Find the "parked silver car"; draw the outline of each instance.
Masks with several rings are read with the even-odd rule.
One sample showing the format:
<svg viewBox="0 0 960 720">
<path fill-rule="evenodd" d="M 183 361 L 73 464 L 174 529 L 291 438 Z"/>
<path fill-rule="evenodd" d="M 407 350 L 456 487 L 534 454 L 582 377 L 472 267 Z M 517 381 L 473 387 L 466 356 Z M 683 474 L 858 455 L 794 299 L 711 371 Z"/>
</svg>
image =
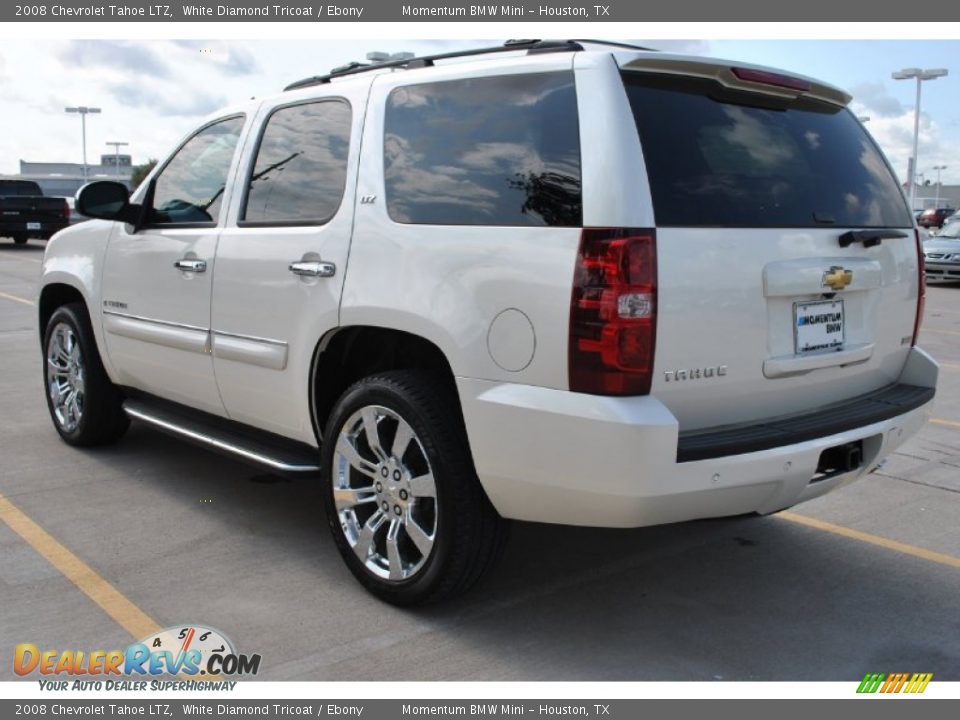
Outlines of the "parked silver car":
<svg viewBox="0 0 960 720">
<path fill-rule="evenodd" d="M 952 218 L 945 223 L 940 233 L 923 242 L 926 270 L 926 276 L 928 280 L 951 280 L 960 281 L 960 218 Z"/>
</svg>

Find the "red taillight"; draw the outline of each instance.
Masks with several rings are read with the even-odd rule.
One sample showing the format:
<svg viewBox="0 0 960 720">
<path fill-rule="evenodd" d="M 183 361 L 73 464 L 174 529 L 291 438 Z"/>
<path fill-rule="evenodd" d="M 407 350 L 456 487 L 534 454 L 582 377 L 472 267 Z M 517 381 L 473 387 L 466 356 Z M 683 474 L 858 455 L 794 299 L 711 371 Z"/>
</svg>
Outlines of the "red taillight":
<svg viewBox="0 0 960 720">
<path fill-rule="evenodd" d="M 917 345 L 925 308 L 925 292 L 926 288 L 925 267 L 925 256 L 919 231 L 915 229 L 915 235 L 918 264 L 918 295 L 917 306 L 914 329 L 912 341 L 912 345 Z"/>
<path fill-rule="evenodd" d="M 731 69 L 734 75 L 740 80 L 805 92 L 809 91 L 812 88 L 809 82 L 796 77 L 765 71 L 747 68 L 733 67 Z"/>
<path fill-rule="evenodd" d="M 574 278 L 570 316 L 569 357 L 569 383 L 571 391 L 607 395 L 642 395 L 650 392 L 655 352 L 657 303 L 657 276 L 655 236 L 653 230 L 586 228 L 582 232 Z"/>
<path fill-rule="evenodd" d="M 63 202 L 62 212 L 63 218 L 69 220 L 70 214 L 70 209 L 69 204 L 65 198 Z"/>
</svg>

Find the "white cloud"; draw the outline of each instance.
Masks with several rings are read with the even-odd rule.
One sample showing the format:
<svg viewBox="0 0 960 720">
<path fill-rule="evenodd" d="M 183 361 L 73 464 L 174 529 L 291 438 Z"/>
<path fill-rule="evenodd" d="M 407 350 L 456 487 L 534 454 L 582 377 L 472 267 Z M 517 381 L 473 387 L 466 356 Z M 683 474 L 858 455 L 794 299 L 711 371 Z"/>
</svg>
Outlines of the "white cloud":
<svg viewBox="0 0 960 720">
<path fill-rule="evenodd" d="M 900 114 L 889 117 L 875 116 L 871 115 L 866 127 L 876 140 L 893 166 L 898 178 L 902 182 L 907 182 L 908 163 L 913 151 L 914 112 L 912 108 L 904 108 Z M 918 147 L 919 162 L 917 168 L 919 173 L 932 182 L 936 182 L 936 173 L 931 169 L 936 165 L 947 165 L 947 170 L 942 172 L 941 179 L 944 184 L 960 184 L 960 149 L 952 143 L 944 141 L 942 131 L 938 123 L 922 111 L 920 117 Z M 854 106 L 854 111 L 860 116 L 866 109 L 861 106 Z"/>
<path fill-rule="evenodd" d="M 880 117 L 895 117 L 903 114 L 904 108 L 898 99 L 891 94 L 884 84 L 877 82 L 865 82 L 850 88 L 855 103 L 866 110 L 868 115 Z"/>
</svg>

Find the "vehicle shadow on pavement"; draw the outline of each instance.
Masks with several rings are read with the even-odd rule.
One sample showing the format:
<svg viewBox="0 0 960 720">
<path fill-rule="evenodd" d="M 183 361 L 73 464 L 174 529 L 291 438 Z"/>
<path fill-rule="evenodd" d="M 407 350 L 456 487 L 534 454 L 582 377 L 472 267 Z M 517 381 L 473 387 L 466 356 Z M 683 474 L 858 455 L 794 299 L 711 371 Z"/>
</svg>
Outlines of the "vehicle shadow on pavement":
<svg viewBox="0 0 960 720">
<path fill-rule="evenodd" d="M 743 517 L 631 530 L 590 529 L 516 523 L 502 563 L 472 593 L 445 605 L 399 610 L 367 595 L 342 563 L 326 528 L 316 481 L 280 478 L 137 426 L 119 446 L 87 456 L 127 476 L 108 483 L 110 498 L 98 511 L 123 538 L 136 534 L 153 542 L 132 543 L 112 574 L 121 590 L 141 597 L 158 591 L 157 606 L 147 609 L 167 622 L 205 622 L 226 632 L 242 649 L 265 655 L 262 679 L 365 680 L 859 680 L 867 672 L 933 672 L 936 679 L 960 679 L 960 651 L 945 639 L 960 637 L 960 619 L 954 609 L 960 578 L 948 568 L 771 517 Z M 152 577 L 178 577 L 176 586 L 138 587 L 146 567 Z M 146 503 L 150 510 L 130 520 L 128 502 Z M 135 582 L 128 588 L 126 578 L 135 568 Z"/>
<path fill-rule="evenodd" d="M 4 238 L 0 238 L 0 250 L 11 252 L 18 252 L 33 253 L 37 251 L 44 252 L 46 245 L 46 241 L 30 239 L 24 244 L 15 244 L 12 239 Z"/>
</svg>

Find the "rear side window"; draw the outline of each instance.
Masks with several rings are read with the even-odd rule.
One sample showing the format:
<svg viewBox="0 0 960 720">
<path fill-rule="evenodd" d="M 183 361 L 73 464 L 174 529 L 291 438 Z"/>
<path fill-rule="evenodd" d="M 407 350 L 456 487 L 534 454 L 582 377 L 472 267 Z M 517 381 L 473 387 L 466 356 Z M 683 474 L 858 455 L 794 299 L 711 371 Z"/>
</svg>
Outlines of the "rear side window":
<svg viewBox="0 0 960 720">
<path fill-rule="evenodd" d="M 726 91 L 714 81 L 625 73 L 625 85 L 641 139 L 658 226 L 779 227 L 911 227 L 912 221 L 896 179 L 873 141 L 848 110 L 804 99 L 790 103 L 765 100 L 762 96 Z"/>
<path fill-rule="evenodd" d="M 41 196 L 42 192 L 38 184 L 28 181 L 0 181 L 0 195 L 5 196 Z"/>
<path fill-rule="evenodd" d="M 263 132 L 248 185 L 246 204 L 241 216 L 241 224 L 322 224 L 331 219 L 340 205 L 345 186 L 351 127 L 351 109 L 343 100 L 326 100 L 279 108 L 270 116 Z"/>
<path fill-rule="evenodd" d="M 386 104 L 384 150 L 387 209 L 391 218 L 399 223 L 518 226 L 580 226 L 582 211 L 578 112 L 572 71 L 539 74 L 499 76 L 406 86 L 391 91 Z"/>
</svg>

